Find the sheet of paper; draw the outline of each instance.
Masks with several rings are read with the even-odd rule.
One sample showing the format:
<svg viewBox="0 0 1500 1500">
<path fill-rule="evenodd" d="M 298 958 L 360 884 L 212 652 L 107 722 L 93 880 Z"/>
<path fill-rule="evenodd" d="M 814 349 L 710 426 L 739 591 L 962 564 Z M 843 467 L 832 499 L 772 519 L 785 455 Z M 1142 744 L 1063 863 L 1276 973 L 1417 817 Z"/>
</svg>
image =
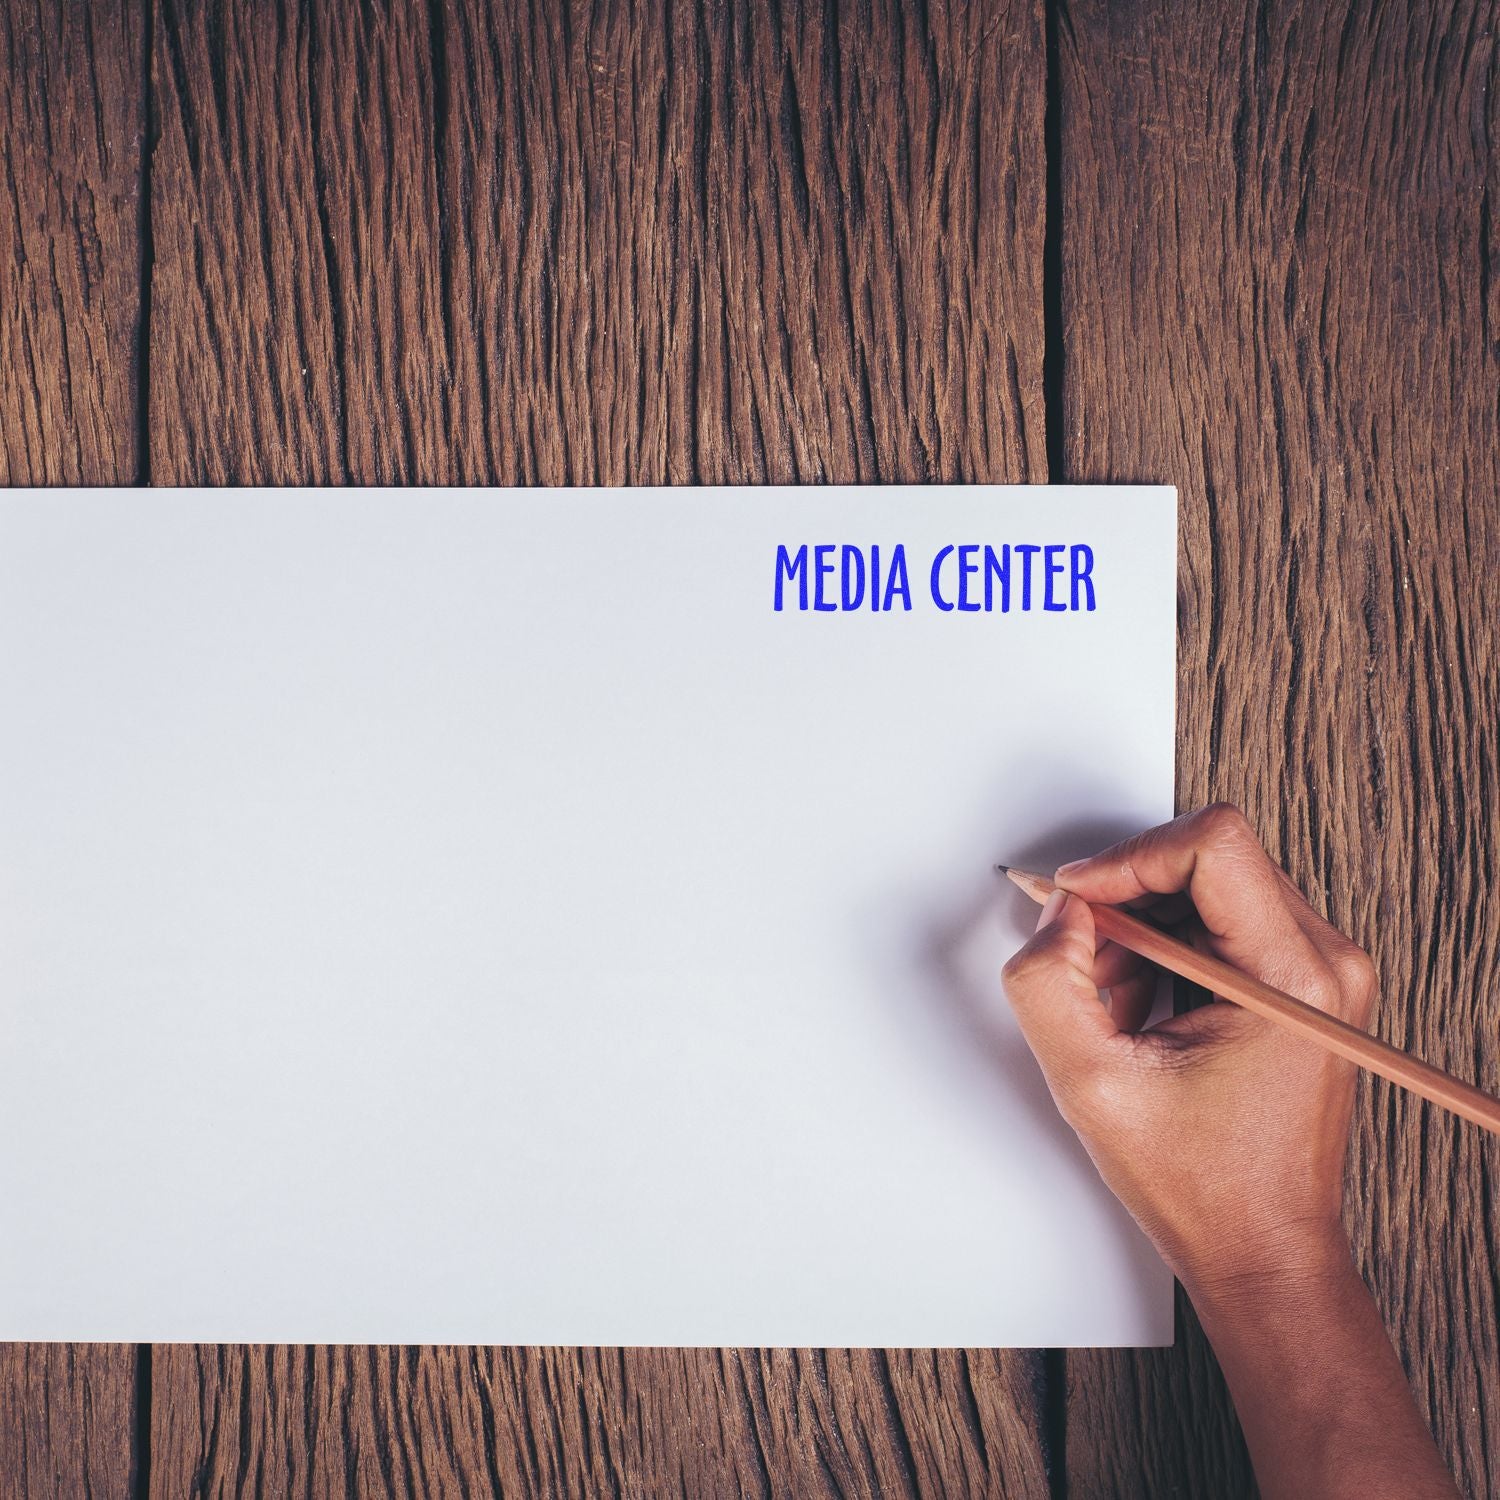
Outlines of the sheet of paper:
<svg viewBox="0 0 1500 1500">
<path fill-rule="evenodd" d="M 9 492 L 0 503 L 0 1338 L 394 1343 L 931 1346 L 1156 1344 L 1172 1339 L 1171 1280 L 1062 1123 L 1006 1009 L 998 973 L 1036 913 L 991 871 L 995 859 L 1043 868 L 1173 813 L 1175 492 L 1157 487 Z"/>
</svg>

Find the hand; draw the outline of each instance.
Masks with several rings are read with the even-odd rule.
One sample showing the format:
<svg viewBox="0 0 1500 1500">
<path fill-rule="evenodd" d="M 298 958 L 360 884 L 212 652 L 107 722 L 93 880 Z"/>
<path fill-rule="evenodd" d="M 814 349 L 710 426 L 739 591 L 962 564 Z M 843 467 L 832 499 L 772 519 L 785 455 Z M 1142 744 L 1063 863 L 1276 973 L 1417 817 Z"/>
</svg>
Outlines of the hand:
<svg viewBox="0 0 1500 1500">
<path fill-rule="evenodd" d="M 1146 1027 L 1157 976 L 1142 960 L 1096 937 L 1090 903 L 1135 905 L 1203 951 L 1357 1026 L 1367 1024 L 1375 974 L 1368 956 L 1316 914 L 1262 849 L 1239 811 L 1216 804 L 1059 870 L 1036 934 L 1005 968 L 1006 990 L 1061 1111 L 1080 1135 L 1107 1184 L 1128 1207 L 1184 1283 L 1227 1376 L 1265 1500 L 1317 1495 L 1333 1500 L 1366 1500 L 1376 1493 L 1453 1500 L 1456 1492 L 1421 1419 L 1341 1227 L 1342 1171 L 1355 1086 L 1355 1068 L 1321 1048 L 1223 1000 Z"/>
<path fill-rule="evenodd" d="M 1316 913 L 1263 850 L 1242 813 L 1215 804 L 1061 869 L 1035 935 L 1006 966 L 1004 986 L 1062 1113 L 1079 1134 L 1107 1184 L 1130 1210 L 1192 1294 L 1226 1282 L 1275 1272 L 1314 1275 L 1349 1258 L 1341 1223 L 1342 1174 L 1356 1077 L 1353 1065 L 1222 999 L 1142 1030 L 1158 983 L 1155 968 L 1110 941 L 1097 945 L 1090 903 L 1135 906 L 1192 945 L 1355 1025 L 1367 1024 L 1376 981 L 1369 957 Z"/>
</svg>

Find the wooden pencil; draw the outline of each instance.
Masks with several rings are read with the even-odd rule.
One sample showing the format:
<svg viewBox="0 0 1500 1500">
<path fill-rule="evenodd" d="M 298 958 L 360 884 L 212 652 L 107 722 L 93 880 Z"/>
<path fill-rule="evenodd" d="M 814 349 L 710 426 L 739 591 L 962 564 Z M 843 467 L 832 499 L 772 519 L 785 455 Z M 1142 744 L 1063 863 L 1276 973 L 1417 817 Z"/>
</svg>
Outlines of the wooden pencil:
<svg viewBox="0 0 1500 1500">
<path fill-rule="evenodd" d="M 1097 932 L 1161 967 L 1207 989 L 1492 1132 L 1500 1134 L 1500 1101 L 1474 1086 L 1292 996 L 1240 972 L 1228 964 L 1200 952 L 1118 907 L 1091 904 Z M 1047 877 L 1001 865 L 996 867 L 1034 901 L 1043 904 L 1056 887 Z"/>
</svg>

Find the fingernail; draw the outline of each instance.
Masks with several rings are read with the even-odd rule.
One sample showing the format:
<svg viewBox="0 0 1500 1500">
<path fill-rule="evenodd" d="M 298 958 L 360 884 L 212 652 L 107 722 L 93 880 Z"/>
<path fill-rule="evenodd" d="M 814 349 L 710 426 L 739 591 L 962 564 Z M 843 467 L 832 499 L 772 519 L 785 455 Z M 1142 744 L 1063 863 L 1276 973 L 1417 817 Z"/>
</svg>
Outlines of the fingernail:
<svg viewBox="0 0 1500 1500">
<path fill-rule="evenodd" d="M 1080 871 L 1087 862 L 1086 860 L 1077 860 L 1062 865 L 1055 871 L 1055 878 L 1059 880 L 1066 878 Z"/>
<path fill-rule="evenodd" d="M 1067 893 L 1061 890 L 1054 890 L 1048 897 L 1041 910 L 1037 924 L 1037 931 L 1041 930 L 1054 921 L 1061 912 L 1067 900 Z"/>
</svg>

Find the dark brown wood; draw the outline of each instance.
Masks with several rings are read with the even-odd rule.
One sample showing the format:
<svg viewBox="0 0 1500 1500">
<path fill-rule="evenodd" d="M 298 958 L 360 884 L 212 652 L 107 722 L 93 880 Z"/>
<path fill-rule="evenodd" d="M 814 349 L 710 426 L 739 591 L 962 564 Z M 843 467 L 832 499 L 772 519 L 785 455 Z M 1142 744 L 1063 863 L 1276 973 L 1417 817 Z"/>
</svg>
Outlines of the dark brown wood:
<svg viewBox="0 0 1500 1500">
<path fill-rule="evenodd" d="M 139 193 L 144 123 L 142 7 L 127 0 L 92 5 L 83 0 L 46 5 L 9 0 L 0 5 L 0 174 L 4 187 L 0 248 L 5 270 L 0 287 L 0 484 L 122 483 L 136 474 L 135 346 L 140 306 Z"/>
<path fill-rule="evenodd" d="M 1175 481 L 1182 491 L 1178 797 L 1184 806 L 1224 796 L 1241 802 L 1311 898 L 1372 951 L 1384 977 L 1379 1033 L 1493 1092 L 1500 1083 L 1500 619 L 1495 584 L 1500 572 L 1500 235 L 1500 108 L 1492 2 L 1364 6 L 1109 4 L 1067 0 L 1057 22 L 1061 120 L 1065 461 L 1068 479 Z M 1500 1494 L 1500 1370 L 1495 1271 L 1500 1142 L 1387 1085 L 1365 1081 L 1351 1160 L 1347 1209 L 1356 1244 L 1424 1408 L 1467 1494 Z M 1071 1495 L 1251 1494 L 1244 1454 L 1202 1336 L 1188 1318 L 1174 1352 L 1069 1355 L 1068 1474 Z"/>
<path fill-rule="evenodd" d="M 123 1497 L 130 1495 L 139 1463 L 144 1457 L 135 1443 L 139 1414 L 136 1404 L 146 1393 L 137 1387 L 135 1350 L 129 1345 L 76 1345 L 0 1344 L 0 1497 L 33 1500 L 72 1500 L 76 1496 Z"/>
<path fill-rule="evenodd" d="M 0 289 L 0 484 L 129 483 L 137 470 L 136 353 L 140 285 L 139 195 L 144 119 L 142 6 L 72 0 L 51 6 L 8 0 L 0 5 Z M 131 1482 L 136 1360 L 131 1346 L 0 1346 L 0 1496 L 126 1495 Z"/>
<path fill-rule="evenodd" d="M 986 3 L 923 17 L 895 0 L 836 14 L 825 7 L 535 6 L 522 19 L 484 3 L 203 7 L 158 0 L 153 55 L 160 138 L 153 160 L 152 476 L 160 482 L 607 482 L 1046 478 L 1041 382 L 1044 51 L 1041 7 Z M 1046 1495 L 1035 1354 L 157 1348 L 153 1376 L 151 1492 L 611 1494 Z"/>
<path fill-rule="evenodd" d="M 1045 1495 L 1030 1417 L 1035 1404 L 1022 1362 L 997 1353 L 911 1352 L 484 1349 L 316 1349 L 158 1346 L 151 1492 L 161 1494 L 556 1495 Z"/>
<path fill-rule="evenodd" d="M 1040 7 L 983 5 L 924 24 L 889 2 L 826 24 L 821 10 L 747 8 L 734 18 L 687 8 L 537 6 L 520 25 L 482 4 L 405 4 L 375 10 L 313 5 L 288 16 L 256 5 L 159 6 L 154 57 L 162 132 L 154 169 L 153 456 L 156 480 L 620 482 L 1046 477 L 1040 377 L 1043 65 Z"/>
</svg>

